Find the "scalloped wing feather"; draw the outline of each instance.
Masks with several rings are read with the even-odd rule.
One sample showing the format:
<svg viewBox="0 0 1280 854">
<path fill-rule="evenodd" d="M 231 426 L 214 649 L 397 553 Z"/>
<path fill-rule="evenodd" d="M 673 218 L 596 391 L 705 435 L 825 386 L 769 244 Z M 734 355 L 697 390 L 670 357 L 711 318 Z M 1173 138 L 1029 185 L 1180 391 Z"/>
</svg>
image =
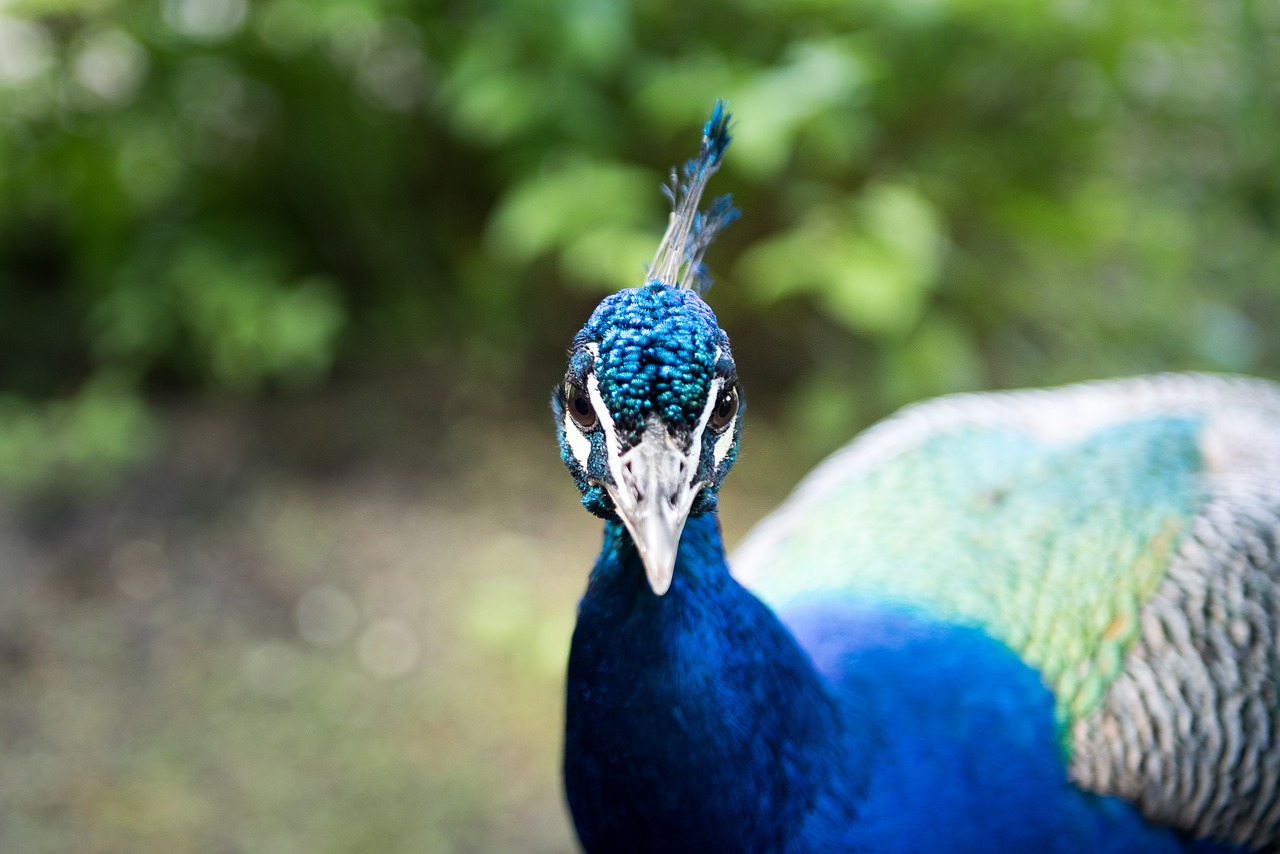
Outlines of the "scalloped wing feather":
<svg viewBox="0 0 1280 854">
<path fill-rule="evenodd" d="M 1125 797 L 1152 819 L 1203 836 L 1254 846 L 1280 845 L 1280 584 L 1280 387 L 1263 381 L 1196 375 L 1163 375 L 1042 390 L 954 396 L 912 406 L 868 431 L 815 470 L 782 507 L 757 527 L 732 557 L 736 576 L 782 614 L 813 599 L 842 598 L 907 606 L 945 622 L 979 626 L 1036 666 L 1055 695 L 1061 735 L 1074 779 L 1088 790 Z"/>
</svg>

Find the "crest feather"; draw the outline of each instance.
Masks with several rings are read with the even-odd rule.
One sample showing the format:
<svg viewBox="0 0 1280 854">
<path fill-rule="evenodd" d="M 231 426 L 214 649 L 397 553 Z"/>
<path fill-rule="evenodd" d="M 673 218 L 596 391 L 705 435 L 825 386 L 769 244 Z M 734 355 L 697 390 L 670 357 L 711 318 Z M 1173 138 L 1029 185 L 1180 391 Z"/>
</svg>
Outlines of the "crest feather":
<svg viewBox="0 0 1280 854">
<path fill-rule="evenodd" d="M 711 116 L 704 126 L 704 134 L 698 156 L 683 165 L 681 181 L 673 167 L 668 184 L 662 188 L 672 203 L 672 211 L 667 228 L 649 269 L 648 280 L 683 289 L 692 289 L 701 294 L 710 286 L 711 279 L 702 261 L 707 249 L 721 230 L 738 218 L 739 214 L 728 194 L 715 198 L 705 211 L 698 211 L 698 204 L 710 178 L 719 168 L 725 151 L 731 141 L 730 118 L 723 101 L 717 99 Z"/>
</svg>

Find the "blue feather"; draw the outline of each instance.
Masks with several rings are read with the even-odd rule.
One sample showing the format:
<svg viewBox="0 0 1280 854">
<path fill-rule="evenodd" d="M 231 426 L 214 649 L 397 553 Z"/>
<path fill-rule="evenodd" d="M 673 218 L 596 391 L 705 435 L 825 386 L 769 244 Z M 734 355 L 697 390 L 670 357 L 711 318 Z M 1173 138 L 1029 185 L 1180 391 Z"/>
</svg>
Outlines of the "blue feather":
<svg viewBox="0 0 1280 854">
<path fill-rule="evenodd" d="M 793 613 L 789 628 L 729 575 L 716 518 L 709 514 L 690 520 L 682 538 L 674 584 L 663 598 L 647 590 L 634 546 L 618 523 L 606 525 L 605 544 L 579 611 L 567 678 L 565 781 L 568 800 L 586 851 L 885 852 L 901 851 L 1176 852 L 1186 850 L 1172 833 L 1146 825 L 1130 804 L 1081 792 L 1068 782 L 1057 742 L 1050 695 L 1036 673 L 1007 648 L 973 628 L 938 623 L 912 613 L 827 603 Z"/>
</svg>

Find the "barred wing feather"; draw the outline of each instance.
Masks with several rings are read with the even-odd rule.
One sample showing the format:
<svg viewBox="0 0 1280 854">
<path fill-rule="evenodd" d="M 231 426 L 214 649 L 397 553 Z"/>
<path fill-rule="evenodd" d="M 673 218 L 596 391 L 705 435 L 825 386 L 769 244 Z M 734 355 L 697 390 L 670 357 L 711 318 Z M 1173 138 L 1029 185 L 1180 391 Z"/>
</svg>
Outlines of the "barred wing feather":
<svg viewBox="0 0 1280 854">
<path fill-rule="evenodd" d="M 788 501 L 751 533 L 731 559 L 735 575 L 783 616 L 807 599 L 839 597 L 906 607 L 946 622 L 978 626 L 1035 665 L 1055 696 L 1061 737 L 1073 779 L 1087 789 L 1130 799 L 1151 820 L 1201 835 L 1266 849 L 1280 845 L 1280 424 L 1280 386 L 1259 380 L 1203 375 L 1161 375 L 1040 390 L 952 396 L 918 404 L 875 426 L 816 469 Z"/>
</svg>

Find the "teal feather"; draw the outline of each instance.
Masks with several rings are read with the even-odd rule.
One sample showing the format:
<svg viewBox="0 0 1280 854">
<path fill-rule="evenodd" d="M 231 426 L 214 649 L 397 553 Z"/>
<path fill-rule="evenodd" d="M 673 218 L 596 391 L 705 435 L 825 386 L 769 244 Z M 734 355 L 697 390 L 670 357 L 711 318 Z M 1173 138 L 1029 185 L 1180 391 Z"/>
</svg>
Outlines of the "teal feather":
<svg viewBox="0 0 1280 854">
<path fill-rule="evenodd" d="M 834 482 L 798 514 L 785 539 L 744 549 L 736 560 L 769 566 L 769 573 L 755 585 L 757 594 L 778 609 L 807 596 L 847 596 L 914 607 L 946 621 L 985 628 L 1039 668 L 1056 693 L 1059 720 L 1068 725 L 1101 697 L 1089 685 L 1114 675 L 1115 652 L 1130 643 L 1139 628 L 1130 603 L 1152 596 L 1160 579 L 1159 555 L 1167 562 L 1173 542 L 1183 534 L 1206 495 L 1198 479 L 1200 460 L 1195 441 L 1198 422 L 1170 417 L 1109 426 L 1080 441 L 1055 446 L 1006 428 L 969 429 L 934 436 L 860 477 Z"/>
</svg>

